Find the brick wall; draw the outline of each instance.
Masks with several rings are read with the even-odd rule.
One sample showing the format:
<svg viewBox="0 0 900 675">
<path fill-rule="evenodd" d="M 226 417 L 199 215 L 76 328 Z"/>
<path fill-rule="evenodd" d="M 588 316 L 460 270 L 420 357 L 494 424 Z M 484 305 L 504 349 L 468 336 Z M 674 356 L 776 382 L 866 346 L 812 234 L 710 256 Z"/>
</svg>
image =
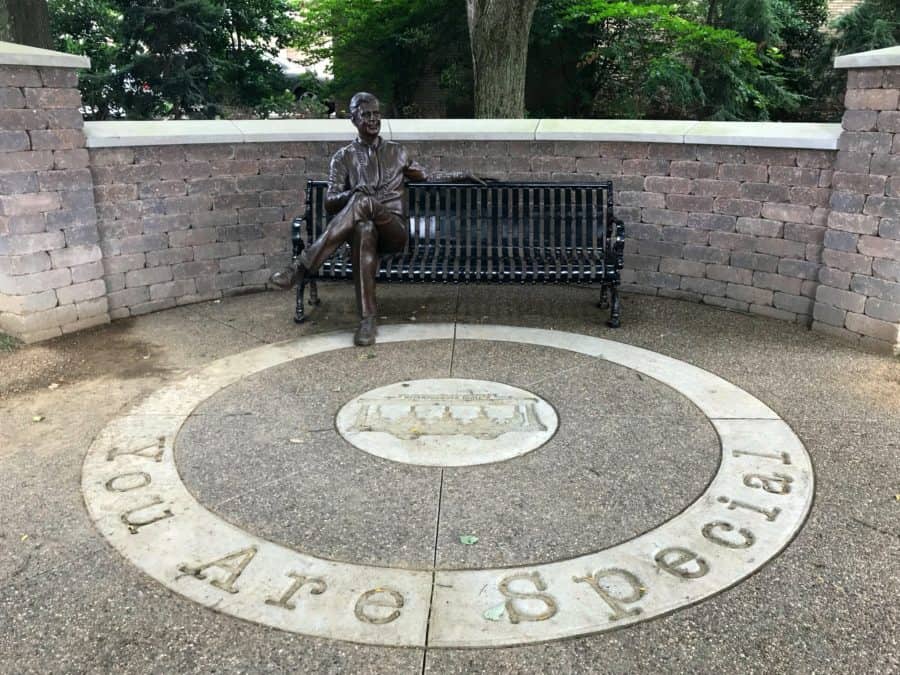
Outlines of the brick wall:
<svg viewBox="0 0 900 675">
<path fill-rule="evenodd" d="M 810 318 L 825 230 L 834 152 L 824 151 L 644 143 L 445 141 L 404 143 L 413 155 L 431 169 L 469 170 L 499 179 L 533 181 L 613 179 L 616 214 L 627 223 L 625 290 L 697 301 L 803 323 Z M 288 261 L 290 219 L 302 211 L 305 179 L 325 177 L 328 159 L 340 144 L 309 142 L 135 147 L 91 150 L 91 159 L 111 316 L 117 318 L 234 293 L 263 289 L 269 273 Z"/>
<path fill-rule="evenodd" d="M 824 240 L 823 264 L 816 299 L 813 328 L 883 350 L 896 349 L 900 342 L 900 195 L 900 67 L 855 69 L 849 71 L 841 138 L 836 160 L 828 228 Z"/>
<path fill-rule="evenodd" d="M 325 143 L 240 143 L 230 144 L 153 146 L 94 149 L 90 156 L 110 313 L 113 319 L 233 294 L 265 289 L 270 272 L 290 262 L 290 221 L 302 212 L 306 175 L 325 175 L 328 158 L 339 146 Z"/>
<path fill-rule="evenodd" d="M 75 69 L 0 64 L 0 329 L 29 341 L 41 340 L 109 321 L 94 202 L 93 184 L 89 168 Z"/>
</svg>

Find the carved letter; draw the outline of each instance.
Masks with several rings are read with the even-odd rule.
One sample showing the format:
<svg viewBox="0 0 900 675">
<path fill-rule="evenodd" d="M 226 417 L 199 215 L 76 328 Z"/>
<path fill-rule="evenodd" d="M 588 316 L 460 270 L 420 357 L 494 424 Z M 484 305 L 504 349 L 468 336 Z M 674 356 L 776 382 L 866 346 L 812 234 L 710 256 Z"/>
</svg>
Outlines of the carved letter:
<svg viewBox="0 0 900 675">
<path fill-rule="evenodd" d="M 397 619 L 401 614 L 400 610 L 404 605 L 404 598 L 400 593 L 394 590 L 385 588 L 377 588 L 365 592 L 356 603 L 355 610 L 356 617 L 361 621 L 377 625 L 389 623 Z M 388 608 L 394 610 L 385 615 L 381 612 L 375 615 L 366 611 L 369 607 Z"/>
<path fill-rule="evenodd" d="M 746 486 L 756 488 L 761 488 L 768 492 L 781 495 L 790 493 L 791 489 L 792 477 L 777 473 L 772 476 L 767 476 L 759 474 L 748 474 L 743 477 L 743 481 Z"/>
<path fill-rule="evenodd" d="M 107 490 L 113 492 L 125 492 L 147 486 L 151 483 L 151 479 L 150 475 L 144 472 L 133 472 L 119 475 L 109 480 L 105 485 Z"/>
<path fill-rule="evenodd" d="M 735 457 L 742 456 L 753 456 L 776 460 L 777 460 L 786 465 L 791 464 L 790 456 L 786 451 L 779 454 L 771 454 L 751 452 L 749 451 L 734 450 L 731 454 Z"/>
<path fill-rule="evenodd" d="M 598 571 L 592 575 L 588 575 L 584 577 L 572 577 L 576 583 L 587 582 L 609 607 L 614 612 L 609 616 L 609 620 L 614 621 L 630 616 L 634 616 L 640 614 L 642 610 L 638 608 L 625 609 L 622 604 L 638 602 L 646 593 L 646 589 L 637 576 L 627 570 L 615 568 Z M 601 585 L 602 578 L 617 576 L 624 580 L 630 588 L 630 592 L 620 597 L 613 595 L 612 590 Z"/>
<path fill-rule="evenodd" d="M 157 439 L 156 445 L 152 444 L 144 446 L 136 450 L 121 450 L 118 448 L 114 448 L 109 451 L 107 455 L 107 461 L 112 461 L 116 458 L 122 455 L 134 455 L 153 460 L 161 463 L 165 448 L 165 436 L 162 436 Z"/>
<path fill-rule="evenodd" d="M 704 559 L 687 549 L 679 547 L 671 547 L 662 550 L 657 553 L 654 559 L 660 569 L 680 578 L 689 579 L 699 578 L 707 574 L 709 570 L 709 565 Z M 682 567 L 692 562 L 697 563 L 693 569 Z"/>
<path fill-rule="evenodd" d="M 719 545 L 729 548 L 738 549 L 751 547 L 755 542 L 755 537 L 752 532 L 744 528 L 739 529 L 738 533 L 743 537 L 743 541 L 735 541 L 726 539 L 715 533 L 716 527 L 725 532 L 732 532 L 735 528 L 730 523 L 723 521 L 715 521 L 706 524 L 702 529 L 702 535 L 707 539 Z"/>
<path fill-rule="evenodd" d="M 280 607 L 288 610 L 292 610 L 296 607 L 295 603 L 291 602 L 292 597 L 307 583 L 311 586 L 310 595 L 319 595 L 325 592 L 327 585 L 321 578 L 314 578 L 301 575 L 291 571 L 287 576 L 294 580 L 284 594 L 279 598 L 269 598 L 264 601 L 267 604 Z"/>
<path fill-rule="evenodd" d="M 737 500 L 730 499 L 723 496 L 718 498 L 719 503 L 726 504 L 726 508 L 730 510 L 742 509 L 751 511 L 765 516 L 767 520 L 771 522 L 776 520 L 781 511 L 779 507 L 774 507 L 768 510 Z"/>
<path fill-rule="evenodd" d="M 130 517 L 132 514 L 140 512 L 155 506 L 163 504 L 163 500 L 158 496 L 151 502 L 143 506 L 132 509 L 121 514 L 120 519 L 128 528 L 131 534 L 137 534 L 140 528 L 151 524 L 174 516 L 170 509 L 164 508 L 161 514 L 141 520 L 136 520 Z"/>
<path fill-rule="evenodd" d="M 506 611 L 511 623 L 517 624 L 521 621 L 541 621 L 549 619 L 557 613 L 557 603 L 551 595 L 542 592 L 547 588 L 537 571 L 532 573 L 521 573 L 512 575 L 501 580 L 499 584 L 499 589 L 504 596 L 508 598 L 506 605 Z M 541 602 L 547 607 L 543 611 L 530 613 L 516 606 L 516 600 L 536 600 Z M 528 581 L 540 592 L 523 592 L 512 590 L 509 586 L 516 581 Z"/>
<path fill-rule="evenodd" d="M 180 565 L 177 569 L 185 575 L 192 576 L 201 580 L 206 579 L 205 571 L 211 567 L 216 567 L 226 572 L 227 576 L 223 579 L 213 579 L 210 583 L 217 588 L 232 594 L 238 593 L 238 589 L 234 588 L 234 584 L 257 553 L 257 548 L 253 546 L 238 551 L 207 563 L 196 566 L 185 564 Z"/>
</svg>

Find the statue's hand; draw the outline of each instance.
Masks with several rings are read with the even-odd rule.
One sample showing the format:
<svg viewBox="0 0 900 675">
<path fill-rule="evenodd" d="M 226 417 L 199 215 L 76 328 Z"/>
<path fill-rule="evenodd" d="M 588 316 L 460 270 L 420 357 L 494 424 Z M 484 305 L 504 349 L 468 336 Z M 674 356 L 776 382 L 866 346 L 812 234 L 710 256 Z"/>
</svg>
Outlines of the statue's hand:
<svg viewBox="0 0 900 675">
<path fill-rule="evenodd" d="M 466 181 L 485 186 L 490 183 L 494 183 L 498 182 L 497 179 L 485 177 L 480 177 L 470 173 L 466 173 L 464 179 Z"/>
</svg>

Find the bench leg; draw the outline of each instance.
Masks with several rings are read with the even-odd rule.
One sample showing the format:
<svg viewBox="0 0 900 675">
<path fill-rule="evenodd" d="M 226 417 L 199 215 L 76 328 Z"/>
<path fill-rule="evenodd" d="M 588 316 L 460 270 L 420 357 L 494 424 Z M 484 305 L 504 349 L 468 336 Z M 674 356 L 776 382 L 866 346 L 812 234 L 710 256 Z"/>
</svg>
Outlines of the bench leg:
<svg viewBox="0 0 900 675">
<path fill-rule="evenodd" d="M 297 284 L 294 322 L 298 324 L 304 322 L 306 317 L 304 307 L 304 291 L 306 283 L 305 279 Z"/>
<path fill-rule="evenodd" d="M 618 289 L 616 285 L 611 285 L 609 289 L 611 300 L 610 318 L 607 322 L 607 326 L 611 328 L 619 328 L 621 324 L 620 319 L 620 315 L 621 309 Z"/>
<path fill-rule="evenodd" d="M 598 309 L 608 309 L 610 305 L 609 306 L 608 291 L 608 287 L 606 283 L 601 286 L 601 292 L 600 299 L 597 304 Z"/>
</svg>

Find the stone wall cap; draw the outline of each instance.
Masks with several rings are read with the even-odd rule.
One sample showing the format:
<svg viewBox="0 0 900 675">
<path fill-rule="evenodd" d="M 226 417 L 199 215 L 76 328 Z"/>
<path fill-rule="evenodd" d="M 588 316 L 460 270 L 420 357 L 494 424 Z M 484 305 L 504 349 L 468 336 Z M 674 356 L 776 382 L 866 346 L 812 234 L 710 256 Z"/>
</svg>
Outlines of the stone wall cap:
<svg viewBox="0 0 900 675">
<path fill-rule="evenodd" d="M 900 66 L 900 45 L 841 56 L 835 58 L 834 65 L 835 69 L 850 68 L 861 68 L 893 66 Z"/>
<path fill-rule="evenodd" d="M 0 41 L 0 65 L 17 65 L 64 68 L 90 68 L 90 59 L 87 57 L 33 47 L 10 42 Z"/>
<path fill-rule="evenodd" d="M 391 140 L 400 141 L 458 140 L 534 141 L 536 137 L 539 120 L 525 119 L 436 119 L 406 119 L 388 120 Z"/>
<path fill-rule="evenodd" d="M 791 123 L 769 122 L 696 122 L 683 139 L 685 143 L 724 145 L 737 145 L 757 147 L 768 147 L 837 150 L 842 125 L 838 123 Z"/>
<path fill-rule="evenodd" d="M 227 143 L 244 143 L 244 135 L 234 122 L 227 120 L 171 120 L 169 121 L 131 121 L 85 122 L 84 129 L 87 147 L 115 147 L 161 145 Z"/>
<path fill-rule="evenodd" d="M 420 119 L 416 120 L 383 120 L 382 135 L 386 140 L 405 141 L 555 141 L 684 143 L 835 150 L 841 131 L 841 124 L 795 123 L 774 123 L 572 119 L 566 120 L 518 120 L 496 119 L 469 120 L 447 119 Z M 86 122 L 84 128 L 88 147 L 107 147 L 220 143 L 325 141 L 348 142 L 355 137 L 355 130 L 348 119 L 311 119 L 307 120 L 230 120 L 190 121 L 126 121 Z"/>
<path fill-rule="evenodd" d="M 836 149 L 841 130 L 841 124 L 819 123 L 736 122 L 705 122 L 670 120 L 626 120 L 563 119 L 540 121 L 535 140 L 569 140 L 605 142 L 646 142 L 684 144 L 731 145 L 812 149 Z"/>
<path fill-rule="evenodd" d="M 696 122 L 675 120 L 671 121 L 614 119 L 544 119 L 539 122 L 536 134 L 536 140 L 576 141 L 624 141 L 670 143 L 683 143 L 685 134 Z"/>
<path fill-rule="evenodd" d="M 250 120 L 233 120 L 229 122 L 242 134 L 244 142 L 271 142 L 286 141 L 290 142 L 317 141 L 351 141 L 356 135 L 355 130 L 349 119 L 290 119 L 278 120 L 252 119 Z M 386 139 L 388 134 L 382 134 Z"/>
</svg>

